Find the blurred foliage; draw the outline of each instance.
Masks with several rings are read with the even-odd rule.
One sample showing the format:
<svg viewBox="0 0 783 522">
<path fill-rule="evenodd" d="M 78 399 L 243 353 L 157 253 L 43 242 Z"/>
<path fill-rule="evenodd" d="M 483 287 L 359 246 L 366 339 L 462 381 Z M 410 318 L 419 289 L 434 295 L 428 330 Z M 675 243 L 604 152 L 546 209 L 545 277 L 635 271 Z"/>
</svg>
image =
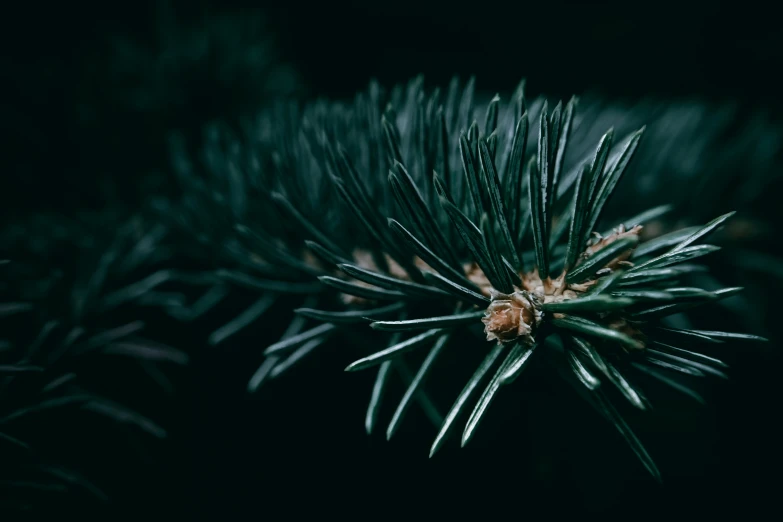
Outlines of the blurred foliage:
<svg viewBox="0 0 783 522">
<path fill-rule="evenodd" d="M 190 5 L 168 1 L 140 4 L 130 11 L 85 11 L 72 25 L 48 27 L 49 19 L 42 22 L 30 15 L 46 38 L 24 47 L 15 55 L 16 67 L 9 79 L 15 98 L 7 118 L 10 144 L 6 158 L 12 165 L 0 188 L 4 213 L 30 207 L 67 209 L 102 206 L 109 192 L 132 206 L 152 190 L 165 189 L 168 179 L 166 137 L 171 130 L 197 130 L 211 120 L 234 120 L 247 111 L 254 111 L 278 96 L 301 95 L 303 91 L 296 68 L 280 58 L 275 41 L 276 33 L 265 11 L 258 9 L 228 9 L 203 3 Z M 57 46 L 47 49 L 41 42 Z M 50 16 L 57 18 L 56 8 Z"/>
</svg>

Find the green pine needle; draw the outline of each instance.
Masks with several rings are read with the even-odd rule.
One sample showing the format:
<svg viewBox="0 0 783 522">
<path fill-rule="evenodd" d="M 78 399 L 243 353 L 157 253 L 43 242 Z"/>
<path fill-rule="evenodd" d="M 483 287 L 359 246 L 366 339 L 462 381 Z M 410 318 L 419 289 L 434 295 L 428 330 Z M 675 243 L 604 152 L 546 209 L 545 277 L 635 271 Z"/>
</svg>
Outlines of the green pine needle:
<svg viewBox="0 0 783 522">
<path fill-rule="evenodd" d="M 379 367 L 365 421 L 368 434 L 377 426 L 380 404 L 392 370 L 406 367 L 402 356 L 416 349 L 429 350 L 417 370 L 408 372 L 407 388 L 387 428 L 387 439 L 394 435 L 414 398 L 420 396 L 441 360 L 459 352 L 446 349 L 448 340 L 470 343 L 486 355 L 444 419 L 429 454 L 434 455 L 443 445 L 480 385 L 485 385 L 463 429 L 462 446 L 471 440 L 501 386 L 511 386 L 529 364 L 533 353 L 557 367 L 599 413 L 613 423 L 646 468 L 658 480 L 659 472 L 639 441 L 603 392 L 607 382 L 636 409 L 649 410 L 649 402 L 631 378 L 638 373 L 700 401 L 700 395 L 668 373 L 689 377 L 725 375 L 718 362 L 663 342 L 670 338 L 700 342 L 763 340 L 753 335 L 670 328 L 660 319 L 732 296 L 738 289 L 712 290 L 694 286 L 691 276 L 707 268 L 692 262 L 719 250 L 719 246 L 698 244 L 735 214 L 727 213 L 700 227 L 689 227 L 647 240 L 643 227 L 673 212 L 673 204 L 663 204 L 619 220 L 610 204 L 623 177 L 632 176 L 645 126 L 617 140 L 611 127 L 593 144 L 579 131 L 590 123 L 575 119 L 579 99 L 554 103 L 542 98 L 527 102 L 522 81 L 508 103 L 496 94 L 483 108 L 475 106 L 475 81 L 452 81 L 445 93 L 425 91 L 422 77 L 389 93 L 373 82 L 368 93 L 348 105 L 320 102 L 304 107 L 299 120 L 281 122 L 285 146 L 271 145 L 269 162 L 281 170 L 269 178 L 273 201 L 295 233 L 295 241 L 272 242 L 274 217 L 256 221 L 264 233 L 243 235 L 270 267 L 265 273 L 231 280 L 262 290 L 293 294 L 318 280 L 322 289 L 319 307 L 297 308 L 297 315 L 324 323 L 275 343 L 264 352 L 296 361 L 339 328 L 374 346 L 379 335 L 387 347 L 351 363 L 346 372 Z M 267 275 L 279 267 L 292 276 L 285 283 Z M 482 326 L 489 345 L 476 335 Z M 395 313 L 405 315 L 395 321 L 383 317 Z M 278 374 L 287 368 L 285 360 L 277 363 Z M 334 308 L 334 302 L 350 304 L 349 309 Z M 421 403 L 434 419 L 432 404 Z M 404 340 L 400 334 L 424 331 Z"/>
</svg>

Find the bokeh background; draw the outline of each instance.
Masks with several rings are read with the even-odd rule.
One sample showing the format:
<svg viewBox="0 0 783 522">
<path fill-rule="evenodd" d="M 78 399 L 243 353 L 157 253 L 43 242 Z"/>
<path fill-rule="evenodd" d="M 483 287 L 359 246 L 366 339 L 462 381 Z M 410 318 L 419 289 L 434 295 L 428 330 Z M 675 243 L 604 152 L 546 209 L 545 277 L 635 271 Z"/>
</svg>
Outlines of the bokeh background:
<svg viewBox="0 0 783 522">
<path fill-rule="evenodd" d="M 115 205 L 136 208 L 152 193 L 172 191 L 167 137 L 175 129 L 197 140 L 204 124 L 217 120 L 233 121 L 282 96 L 348 98 L 375 77 L 387 86 L 423 73 L 429 85 L 446 85 L 453 74 L 477 76 L 479 92 L 509 92 L 522 77 L 528 78 L 529 93 L 556 96 L 590 93 L 627 106 L 648 97 L 675 102 L 733 104 L 742 112 L 763 114 L 770 132 L 780 132 L 783 36 L 771 11 L 739 4 L 688 7 L 681 4 L 611 2 L 602 4 L 551 2 L 475 3 L 373 2 L 293 2 L 249 8 L 240 2 L 139 2 L 133 3 L 27 6 L 5 19 L 10 64 L 2 69 L 7 105 L 3 112 L 5 166 L 0 181 L 0 210 L 7 223 L 51 208 L 66 213 Z M 434 518 L 553 517 L 585 513 L 644 518 L 656 514 L 706 516 L 733 513 L 750 517 L 774 506 L 780 466 L 779 336 L 766 346 L 732 354 L 733 378 L 713 391 L 707 408 L 683 407 L 677 395 L 661 395 L 651 415 L 631 419 L 664 473 L 665 486 L 653 485 L 619 437 L 549 373 L 532 371 L 516 393 L 500 399 L 471 447 L 459 452 L 454 444 L 430 461 L 426 454 L 435 431 L 415 410 L 392 442 L 363 434 L 363 417 L 373 376 L 341 374 L 346 347 L 335 343 L 253 398 L 245 393 L 246 382 L 258 363 L 261 350 L 283 330 L 273 313 L 264 327 L 238 336 L 229 346 L 207 347 L 205 339 L 221 318 L 174 331 L 162 325 L 158 335 L 192 353 L 192 366 L 177 376 L 175 396 L 163 411 L 171 433 L 167 442 L 145 449 L 149 466 L 122 467 L 128 456 L 117 456 L 115 515 L 152 514 L 186 520 L 430 517 Z M 773 326 L 783 278 L 768 271 L 743 275 L 768 292 L 757 294 L 759 325 Z M 774 256 L 780 212 L 778 177 L 756 207 L 757 223 L 769 230 L 762 248 Z M 732 280 L 741 264 L 723 267 L 723 275 Z M 720 321 L 732 324 L 731 314 L 722 309 Z M 678 198 L 700 198 L 696 191 Z"/>
</svg>

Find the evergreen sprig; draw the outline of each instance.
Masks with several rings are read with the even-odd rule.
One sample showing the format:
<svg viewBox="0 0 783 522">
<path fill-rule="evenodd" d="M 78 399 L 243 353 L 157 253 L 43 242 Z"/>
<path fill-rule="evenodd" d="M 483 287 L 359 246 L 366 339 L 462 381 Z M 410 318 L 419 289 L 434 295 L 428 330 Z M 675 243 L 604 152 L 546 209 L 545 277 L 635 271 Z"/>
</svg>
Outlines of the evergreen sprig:
<svg viewBox="0 0 783 522">
<path fill-rule="evenodd" d="M 408 370 L 407 390 L 386 432 L 391 438 L 415 396 L 433 420 L 441 420 L 424 393 L 424 383 L 439 358 L 448 357 L 450 342 L 481 332 L 482 322 L 487 340 L 496 341 L 440 425 L 431 455 L 441 447 L 472 400 L 476 401 L 462 434 L 462 445 L 471 439 L 497 393 L 515 381 L 534 357 L 543 356 L 557 366 L 567 381 L 583 388 L 590 403 L 617 428 L 652 475 L 660 478 L 655 464 L 610 401 L 610 387 L 638 409 L 648 409 L 647 399 L 631 381 L 640 372 L 701 401 L 695 389 L 678 379 L 724 374 L 722 363 L 699 353 L 701 345 L 728 338 L 758 340 L 755 336 L 667 328 L 666 317 L 737 294 L 738 288 L 710 290 L 685 285 L 690 273 L 703 268 L 691 262 L 719 249 L 702 241 L 733 215 L 728 213 L 704 225 L 649 239 L 643 226 L 673 210 L 670 204 L 651 208 L 627 219 L 612 219 L 617 226 L 604 233 L 611 198 L 631 165 L 645 130 L 641 127 L 617 139 L 611 128 L 589 149 L 574 131 L 579 99 L 551 106 L 544 98 L 527 103 L 522 81 L 503 110 L 498 95 L 487 104 L 482 123 L 475 119 L 473 79 L 463 87 L 454 79 L 443 96 L 439 89 L 426 94 L 421 77 L 387 92 L 374 83 L 351 104 L 316 102 L 300 110 L 284 109 L 264 114 L 258 128 L 270 133 L 255 141 L 261 159 L 250 163 L 256 187 L 263 187 L 285 219 L 242 218 L 251 233 L 262 238 L 254 255 L 277 261 L 282 270 L 297 270 L 304 281 L 316 276 L 331 291 L 314 294 L 312 300 L 327 306 L 298 309 L 298 316 L 324 322 L 307 329 L 296 319 L 282 340 L 266 349 L 267 359 L 251 380 L 251 389 L 278 366 L 288 367 L 335 332 L 356 333 L 363 318 L 375 332 L 393 332 L 385 348 L 350 364 L 346 371 L 379 368 L 365 427 L 372 432 L 391 367 L 405 368 L 404 354 L 429 346 L 429 353 L 413 376 Z M 239 189 L 231 210 L 248 208 Z M 290 224 L 294 233 L 284 238 L 278 226 Z M 676 336 L 688 338 L 687 350 L 676 345 Z M 259 167 L 267 157 L 270 177 Z"/>
</svg>

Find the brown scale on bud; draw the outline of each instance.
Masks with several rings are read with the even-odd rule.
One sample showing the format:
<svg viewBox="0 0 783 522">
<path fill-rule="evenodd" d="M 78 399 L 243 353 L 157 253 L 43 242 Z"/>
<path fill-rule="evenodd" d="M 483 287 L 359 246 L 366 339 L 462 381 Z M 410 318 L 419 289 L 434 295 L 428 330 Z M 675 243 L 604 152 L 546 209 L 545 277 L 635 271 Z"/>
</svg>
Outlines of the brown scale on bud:
<svg viewBox="0 0 783 522">
<path fill-rule="evenodd" d="M 535 296 L 523 290 L 515 292 L 509 295 L 500 293 L 492 290 L 491 295 L 492 301 L 485 312 L 482 322 L 485 326 L 485 331 L 488 341 L 497 340 L 499 344 L 509 342 L 520 339 L 527 344 L 531 345 L 535 342 L 533 337 L 536 329 L 542 318 L 542 314 L 537 305 Z"/>
<path fill-rule="evenodd" d="M 582 285 L 568 285 L 565 281 L 564 275 L 555 279 L 548 278 L 547 280 L 542 281 L 536 269 L 521 276 L 523 289 L 536 296 L 538 300 L 542 303 L 560 302 L 578 297 L 578 293 L 583 292 Z"/>
</svg>

